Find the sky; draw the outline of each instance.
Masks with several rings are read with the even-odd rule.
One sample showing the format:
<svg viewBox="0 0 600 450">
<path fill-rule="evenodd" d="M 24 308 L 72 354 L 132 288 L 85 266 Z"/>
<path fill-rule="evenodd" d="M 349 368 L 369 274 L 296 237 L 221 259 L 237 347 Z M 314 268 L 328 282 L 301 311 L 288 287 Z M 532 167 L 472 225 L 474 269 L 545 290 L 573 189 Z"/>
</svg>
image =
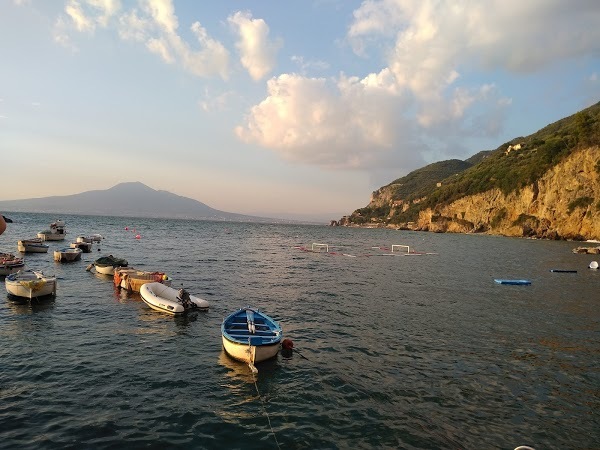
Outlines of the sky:
<svg viewBox="0 0 600 450">
<path fill-rule="evenodd" d="M 0 200 L 35 198 L 107 189 L 119 183 L 135 181 L 196 200 L 223 211 L 269 217 L 322 220 L 337 219 L 367 205 L 373 191 L 424 165 L 446 159 L 465 159 L 482 150 L 491 150 L 516 137 L 529 135 L 546 125 L 600 101 L 600 2 L 596 0 L 310 0 L 299 1 L 83 0 L 0 0 L 0 174 L 3 180 Z"/>
</svg>

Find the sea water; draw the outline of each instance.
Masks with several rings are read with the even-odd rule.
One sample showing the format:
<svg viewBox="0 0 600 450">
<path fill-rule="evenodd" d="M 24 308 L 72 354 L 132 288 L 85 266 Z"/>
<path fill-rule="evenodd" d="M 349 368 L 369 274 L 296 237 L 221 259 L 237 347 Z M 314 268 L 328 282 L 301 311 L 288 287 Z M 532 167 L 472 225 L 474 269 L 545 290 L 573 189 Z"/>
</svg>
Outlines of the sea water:
<svg viewBox="0 0 600 450">
<path fill-rule="evenodd" d="M 598 448 L 600 444 L 600 272 L 587 269 L 594 256 L 571 253 L 580 243 L 531 240 L 498 237 L 304 225 L 168 220 L 66 215 L 67 241 L 51 242 L 49 254 L 25 254 L 27 267 L 58 277 L 57 298 L 21 303 L 0 294 L 0 448 L 141 448 L 314 449 L 373 448 L 436 449 L 514 448 L 520 445 L 546 448 Z M 85 270 L 97 257 L 110 254 L 128 260 L 131 267 L 168 273 L 174 285 L 211 302 L 209 311 L 175 318 L 148 308 L 137 293 L 127 294 L 114 287 L 111 279 Z M 231 360 L 222 350 L 220 324 L 227 313 L 247 305 L 259 308 L 280 322 L 286 338 L 292 339 L 296 352 L 257 365 L 257 376 L 244 364 Z M 15 221 L 0 238 L 0 251 L 17 253 L 17 240 L 34 236 L 58 216 L 4 212 Z M 67 246 L 79 235 L 101 234 L 105 238 L 76 263 L 53 262 L 52 250 Z M 529 286 L 497 285 L 494 278 L 532 280 Z M 405 256 L 390 245 L 408 245 L 412 251 L 432 254 Z M 304 251 L 314 243 L 328 244 L 329 253 Z M 574 273 L 551 273 L 550 269 L 578 270 Z"/>
</svg>

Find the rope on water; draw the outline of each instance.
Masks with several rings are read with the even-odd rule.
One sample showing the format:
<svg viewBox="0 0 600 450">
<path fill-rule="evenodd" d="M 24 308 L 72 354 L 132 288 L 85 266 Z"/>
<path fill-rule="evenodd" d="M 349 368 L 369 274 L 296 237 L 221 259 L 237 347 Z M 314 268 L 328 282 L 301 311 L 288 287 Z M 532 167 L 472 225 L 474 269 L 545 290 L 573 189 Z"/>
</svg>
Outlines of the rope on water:
<svg viewBox="0 0 600 450">
<path fill-rule="evenodd" d="M 258 388 L 257 382 L 255 374 L 253 374 L 253 379 L 256 390 L 259 397 L 261 401 L 261 404 L 266 415 L 271 432 L 273 435 L 278 449 L 282 449 L 277 439 L 277 437 L 273 429 L 270 418 L 265 405 L 262 397 Z"/>
</svg>

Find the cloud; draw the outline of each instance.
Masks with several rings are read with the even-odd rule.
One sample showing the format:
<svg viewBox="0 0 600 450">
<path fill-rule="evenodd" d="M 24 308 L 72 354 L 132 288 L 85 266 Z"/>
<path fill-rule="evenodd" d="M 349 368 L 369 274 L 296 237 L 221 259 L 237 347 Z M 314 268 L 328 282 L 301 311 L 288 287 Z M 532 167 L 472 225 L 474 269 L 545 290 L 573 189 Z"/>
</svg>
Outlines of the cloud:
<svg viewBox="0 0 600 450">
<path fill-rule="evenodd" d="M 229 104 L 231 100 L 235 95 L 234 91 L 229 91 L 216 95 L 211 94 L 207 87 L 204 94 L 204 99 L 198 102 L 199 106 L 206 112 L 219 112 L 227 110 Z"/>
<path fill-rule="evenodd" d="M 292 74 L 284 74 L 267 81 L 268 97 L 250 110 L 244 125 L 236 128 L 237 137 L 248 143 L 256 143 L 272 150 L 288 161 L 317 165 L 330 168 L 354 168 L 370 166 L 378 153 L 388 151 L 403 131 L 395 119 L 403 102 L 385 74 L 362 79 L 340 76 L 336 81 L 323 78 L 310 78 Z"/>
<path fill-rule="evenodd" d="M 242 65 L 254 80 L 260 80 L 274 69 L 277 52 L 283 45 L 281 40 L 269 41 L 269 27 L 263 19 L 253 19 L 249 12 L 238 12 L 228 17 L 228 21 L 237 33 L 239 38 L 236 44 L 240 57 Z"/>
<path fill-rule="evenodd" d="M 141 7 L 123 10 L 119 0 L 67 0 L 64 13 L 56 21 L 54 29 L 55 41 L 68 48 L 77 49 L 73 41 L 73 32 L 93 34 L 97 27 L 114 27 L 121 39 L 141 43 L 151 52 L 157 55 L 167 64 L 176 64 L 194 75 L 202 77 L 219 76 L 226 80 L 229 73 L 229 51 L 218 41 L 211 38 L 199 22 L 193 23 L 190 29 L 196 40 L 195 46 L 187 42 L 178 34 L 179 25 L 172 0 L 147 0 L 138 2 Z"/>
<path fill-rule="evenodd" d="M 382 70 L 358 77 L 340 76 L 328 80 L 295 74 L 282 74 L 268 81 L 268 97 L 250 109 L 243 123 L 235 129 L 240 139 L 267 147 L 286 160 L 334 168 L 381 168 L 392 162 L 405 166 L 418 163 L 420 155 L 441 157 L 466 151 L 466 139 L 496 136 L 502 132 L 512 100 L 501 92 L 503 87 L 497 80 L 499 76 L 522 77 L 584 56 L 598 54 L 600 47 L 600 11 L 595 0 L 580 0 L 567 4 L 560 0 L 491 0 L 484 2 L 469 0 L 441 2 L 436 0 L 365 0 L 354 13 L 345 38 L 360 57 L 380 58 Z"/>
<path fill-rule="evenodd" d="M 322 71 L 329 69 L 330 64 L 324 61 L 314 60 L 305 60 L 305 58 L 297 55 L 293 55 L 290 59 L 298 66 L 300 70 L 303 74 L 311 70 Z"/>
</svg>

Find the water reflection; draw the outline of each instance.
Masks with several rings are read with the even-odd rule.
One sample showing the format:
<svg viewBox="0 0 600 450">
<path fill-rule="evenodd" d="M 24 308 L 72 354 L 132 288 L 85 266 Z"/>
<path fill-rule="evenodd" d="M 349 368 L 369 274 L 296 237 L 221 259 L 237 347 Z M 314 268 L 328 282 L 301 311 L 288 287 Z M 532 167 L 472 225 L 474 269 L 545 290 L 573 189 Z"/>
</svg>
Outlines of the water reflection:
<svg viewBox="0 0 600 450">
<path fill-rule="evenodd" d="M 51 310 L 55 307 L 55 298 L 52 296 L 48 296 L 31 300 L 7 295 L 6 298 L 7 299 L 6 304 L 9 309 L 14 313 L 19 314 L 31 314 Z"/>
</svg>

